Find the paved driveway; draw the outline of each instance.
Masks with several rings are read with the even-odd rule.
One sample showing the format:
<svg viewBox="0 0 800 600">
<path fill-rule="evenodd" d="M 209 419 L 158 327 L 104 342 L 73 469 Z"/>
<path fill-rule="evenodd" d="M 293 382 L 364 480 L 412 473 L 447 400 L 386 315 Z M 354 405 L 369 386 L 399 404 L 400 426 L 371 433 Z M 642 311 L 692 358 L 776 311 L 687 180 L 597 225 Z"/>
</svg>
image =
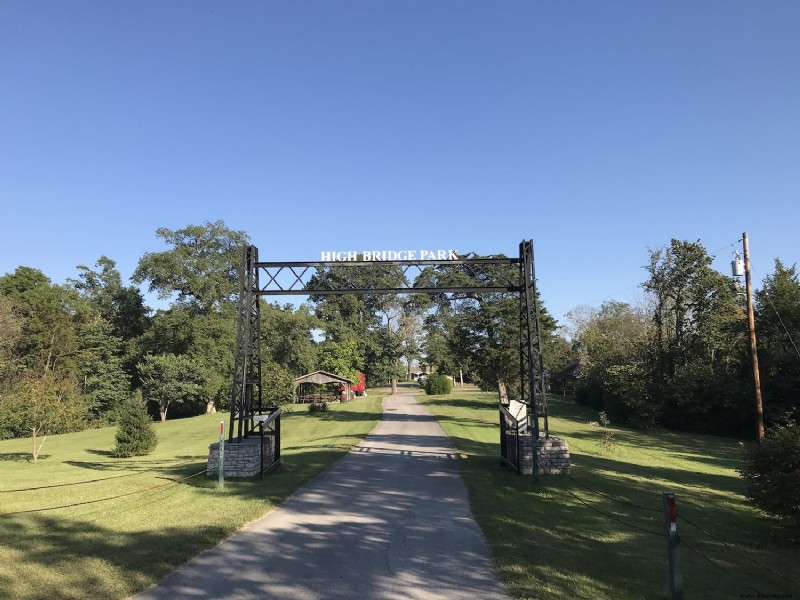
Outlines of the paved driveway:
<svg viewBox="0 0 800 600">
<path fill-rule="evenodd" d="M 358 447 L 308 484 L 277 509 L 209 551 L 203 553 L 135 599 L 215 598 L 348 599 L 403 600 L 408 599 L 489 600 L 510 598 L 494 572 L 483 536 L 472 516 L 451 443 L 429 412 L 408 393 L 384 398 L 384 419 Z"/>
</svg>

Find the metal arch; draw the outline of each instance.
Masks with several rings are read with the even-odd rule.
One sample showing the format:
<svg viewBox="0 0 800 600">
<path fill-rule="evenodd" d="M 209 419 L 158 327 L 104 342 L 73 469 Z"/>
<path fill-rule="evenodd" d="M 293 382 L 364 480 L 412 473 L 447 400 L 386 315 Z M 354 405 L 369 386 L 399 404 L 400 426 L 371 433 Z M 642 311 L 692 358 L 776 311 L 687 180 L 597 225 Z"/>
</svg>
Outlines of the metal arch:
<svg viewBox="0 0 800 600">
<path fill-rule="evenodd" d="M 338 261 L 288 262 L 259 262 L 256 246 L 245 246 L 243 253 L 238 312 L 236 355 L 234 364 L 229 441 L 233 439 L 235 428 L 239 440 L 254 431 L 253 416 L 264 411 L 262 395 L 259 298 L 263 296 L 290 295 L 319 296 L 354 294 L 359 295 L 369 294 L 518 293 L 520 301 L 520 337 L 519 342 L 521 399 L 528 407 L 528 425 L 536 444 L 541 433 L 548 437 L 548 425 L 542 349 L 532 241 L 528 240 L 519 244 L 519 258 L 480 258 L 452 260 Z M 331 286 L 328 281 L 313 279 L 320 269 L 337 268 L 340 273 L 356 272 L 366 266 L 401 267 L 405 284 L 399 287 L 361 286 L 347 283 Z M 473 280 L 480 279 L 483 285 L 414 287 L 407 276 L 409 272 L 420 274 L 429 266 L 463 271 Z M 519 279 L 501 277 L 493 267 L 518 265 Z M 502 459 L 519 469 L 518 461 L 504 455 Z M 501 448 L 505 448 L 505 429 L 501 423 Z M 281 275 L 287 276 L 282 284 Z M 500 270 L 501 275 L 508 270 Z"/>
</svg>

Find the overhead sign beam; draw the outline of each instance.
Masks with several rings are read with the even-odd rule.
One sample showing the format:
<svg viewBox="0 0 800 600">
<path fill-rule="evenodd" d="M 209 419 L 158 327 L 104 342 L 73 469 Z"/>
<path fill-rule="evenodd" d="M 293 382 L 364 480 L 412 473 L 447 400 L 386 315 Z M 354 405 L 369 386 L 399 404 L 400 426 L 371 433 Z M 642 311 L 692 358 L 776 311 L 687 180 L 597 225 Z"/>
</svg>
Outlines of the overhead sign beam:
<svg viewBox="0 0 800 600">
<path fill-rule="evenodd" d="M 290 295 L 318 296 L 354 294 L 406 294 L 479 293 L 519 293 L 523 289 L 514 271 L 510 272 L 499 269 L 493 271 L 492 267 L 519 267 L 520 258 L 465 258 L 450 260 L 423 259 L 411 260 L 377 260 L 373 261 L 353 260 L 298 262 L 254 262 L 253 267 L 259 274 L 260 283 L 254 294 L 261 296 Z M 381 268 L 400 268 L 406 283 L 400 286 L 383 287 L 378 283 L 366 286 L 339 281 L 334 287 L 323 280 L 317 280 L 313 277 L 325 269 L 336 269 L 340 274 L 355 273 L 366 267 Z M 420 275 L 427 267 L 434 267 L 442 273 L 462 273 L 474 281 L 479 278 L 480 284 L 449 284 L 445 281 L 441 285 L 429 286 L 415 286 L 409 275 Z"/>
</svg>

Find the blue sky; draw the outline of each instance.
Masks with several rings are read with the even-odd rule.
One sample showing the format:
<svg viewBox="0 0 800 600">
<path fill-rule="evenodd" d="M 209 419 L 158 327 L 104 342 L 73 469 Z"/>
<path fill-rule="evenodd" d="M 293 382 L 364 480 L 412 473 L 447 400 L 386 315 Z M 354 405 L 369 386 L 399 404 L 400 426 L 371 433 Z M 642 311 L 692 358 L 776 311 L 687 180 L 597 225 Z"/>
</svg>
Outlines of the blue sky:
<svg viewBox="0 0 800 600">
<path fill-rule="evenodd" d="M 221 219 L 231 228 L 247 230 L 265 260 L 317 260 L 322 250 L 451 249 L 514 254 L 521 239 L 534 239 L 540 287 L 545 303 L 558 318 L 576 305 L 635 298 L 649 249 L 667 245 L 672 238 L 703 241 L 725 274 L 742 231 L 749 231 L 756 280 L 771 272 L 775 256 L 790 264 L 800 261 L 797 239 L 800 193 L 800 2 L 625 2 L 457 1 L 238 1 L 37 2 L 5 0 L 0 5 L 0 275 L 22 264 L 38 268 L 58 283 L 76 275 L 75 266 L 108 254 L 128 278 L 144 252 L 164 250 L 154 231 Z"/>
</svg>

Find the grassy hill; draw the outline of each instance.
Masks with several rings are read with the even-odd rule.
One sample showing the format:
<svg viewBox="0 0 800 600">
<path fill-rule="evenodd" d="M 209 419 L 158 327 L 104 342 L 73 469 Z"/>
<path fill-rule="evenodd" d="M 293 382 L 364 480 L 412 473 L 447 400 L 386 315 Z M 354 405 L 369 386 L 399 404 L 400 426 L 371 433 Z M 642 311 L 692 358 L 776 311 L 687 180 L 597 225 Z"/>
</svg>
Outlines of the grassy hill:
<svg viewBox="0 0 800 600">
<path fill-rule="evenodd" d="M 464 457 L 460 464 L 475 515 L 487 538 L 501 576 L 515 597 L 550 599 L 652 599 L 669 597 L 666 539 L 663 535 L 662 491 L 676 491 L 686 598 L 711 598 L 776 597 L 800 597 L 800 547 L 787 543 L 778 523 L 760 515 L 742 496 L 743 484 L 736 470 L 742 466 L 745 448 L 739 441 L 725 438 L 610 428 L 614 442 L 603 443 L 605 429 L 590 424 L 598 415 L 575 404 L 571 398 L 550 398 L 550 434 L 569 440 L 573 467 L 570 476 L 522 477 L 499 465 L 499 440 L 496 395 L 455 390 L 451 396 L 418 397 L 433 412 Z"/>
<path fill-rule="evenodd" d="M 0 598 L 121 598 L 151 585 L 192 557 L 222 540 L 246 523 L 259 517 L 345 453 L 374 427 L 381 414 L 380 393 L 345 404 L 334 404 L 326 415 L 311 415 L 300 405 L 282 419 L 283 469 L 262 479 L 227 480 L 224 491 L 217 490 L 217 476 L 207 477 L 205 469 L 209 444 L 218 440 L 218 422 L 229 415 L 211 415 L 157 424 L 159 446 L 150 456 L 126 459 L 112 458 L 115 428 L 109 428 L 49 437 L 37 463 L 30 462 L 30 439 L 0 441 Z"/>
<path fill-rule="evenodd" d="M 516 598 L 652 599 L 668 597 L 666 544 L 662 534 L 661 491 L 677 492 L 686 598 L 738 598 L 766 594 L 800 594 L 800 548 L 786 543 L 779 526 L 750 507 L 741 494 L 743 486 L 737 472 L 745 450 L 738 440 L 613 428 L 614 443 L 603 443 L 604 429 L 588 424 L 598 416 L 563 398 L 551 398 L 550 432 L 571 442 L 572 476 L 521 477 L 500 466 L 495 395 L 456 390 L 450 397 L 419 397 L 438 418 L 465 458 L 459 462 L 476 516 L 487 537 L 502 578 Z M 328 415 L 310 415 L 300 406 L 282 422 L 284 469 L 261 479 L 227 481 L 225 491 L 216 490 L 217 478 L 204 475 L 208 444 L 217 440 L 219 414 L 158 424 L 160 444 L 151 456 L 127 459 L 111 458 L 114 428 L 50 437 L 37 464 L 30 463 L 30 440 L 1 441 L 0 451 L 0 598 L 120 598 L 146 587 L 204 549 L 212 546 L 246 523 L 259 517 L 333 462 L 373 428 L 380 415 L 380 394 L 333 407 Z"/>
</svg>

